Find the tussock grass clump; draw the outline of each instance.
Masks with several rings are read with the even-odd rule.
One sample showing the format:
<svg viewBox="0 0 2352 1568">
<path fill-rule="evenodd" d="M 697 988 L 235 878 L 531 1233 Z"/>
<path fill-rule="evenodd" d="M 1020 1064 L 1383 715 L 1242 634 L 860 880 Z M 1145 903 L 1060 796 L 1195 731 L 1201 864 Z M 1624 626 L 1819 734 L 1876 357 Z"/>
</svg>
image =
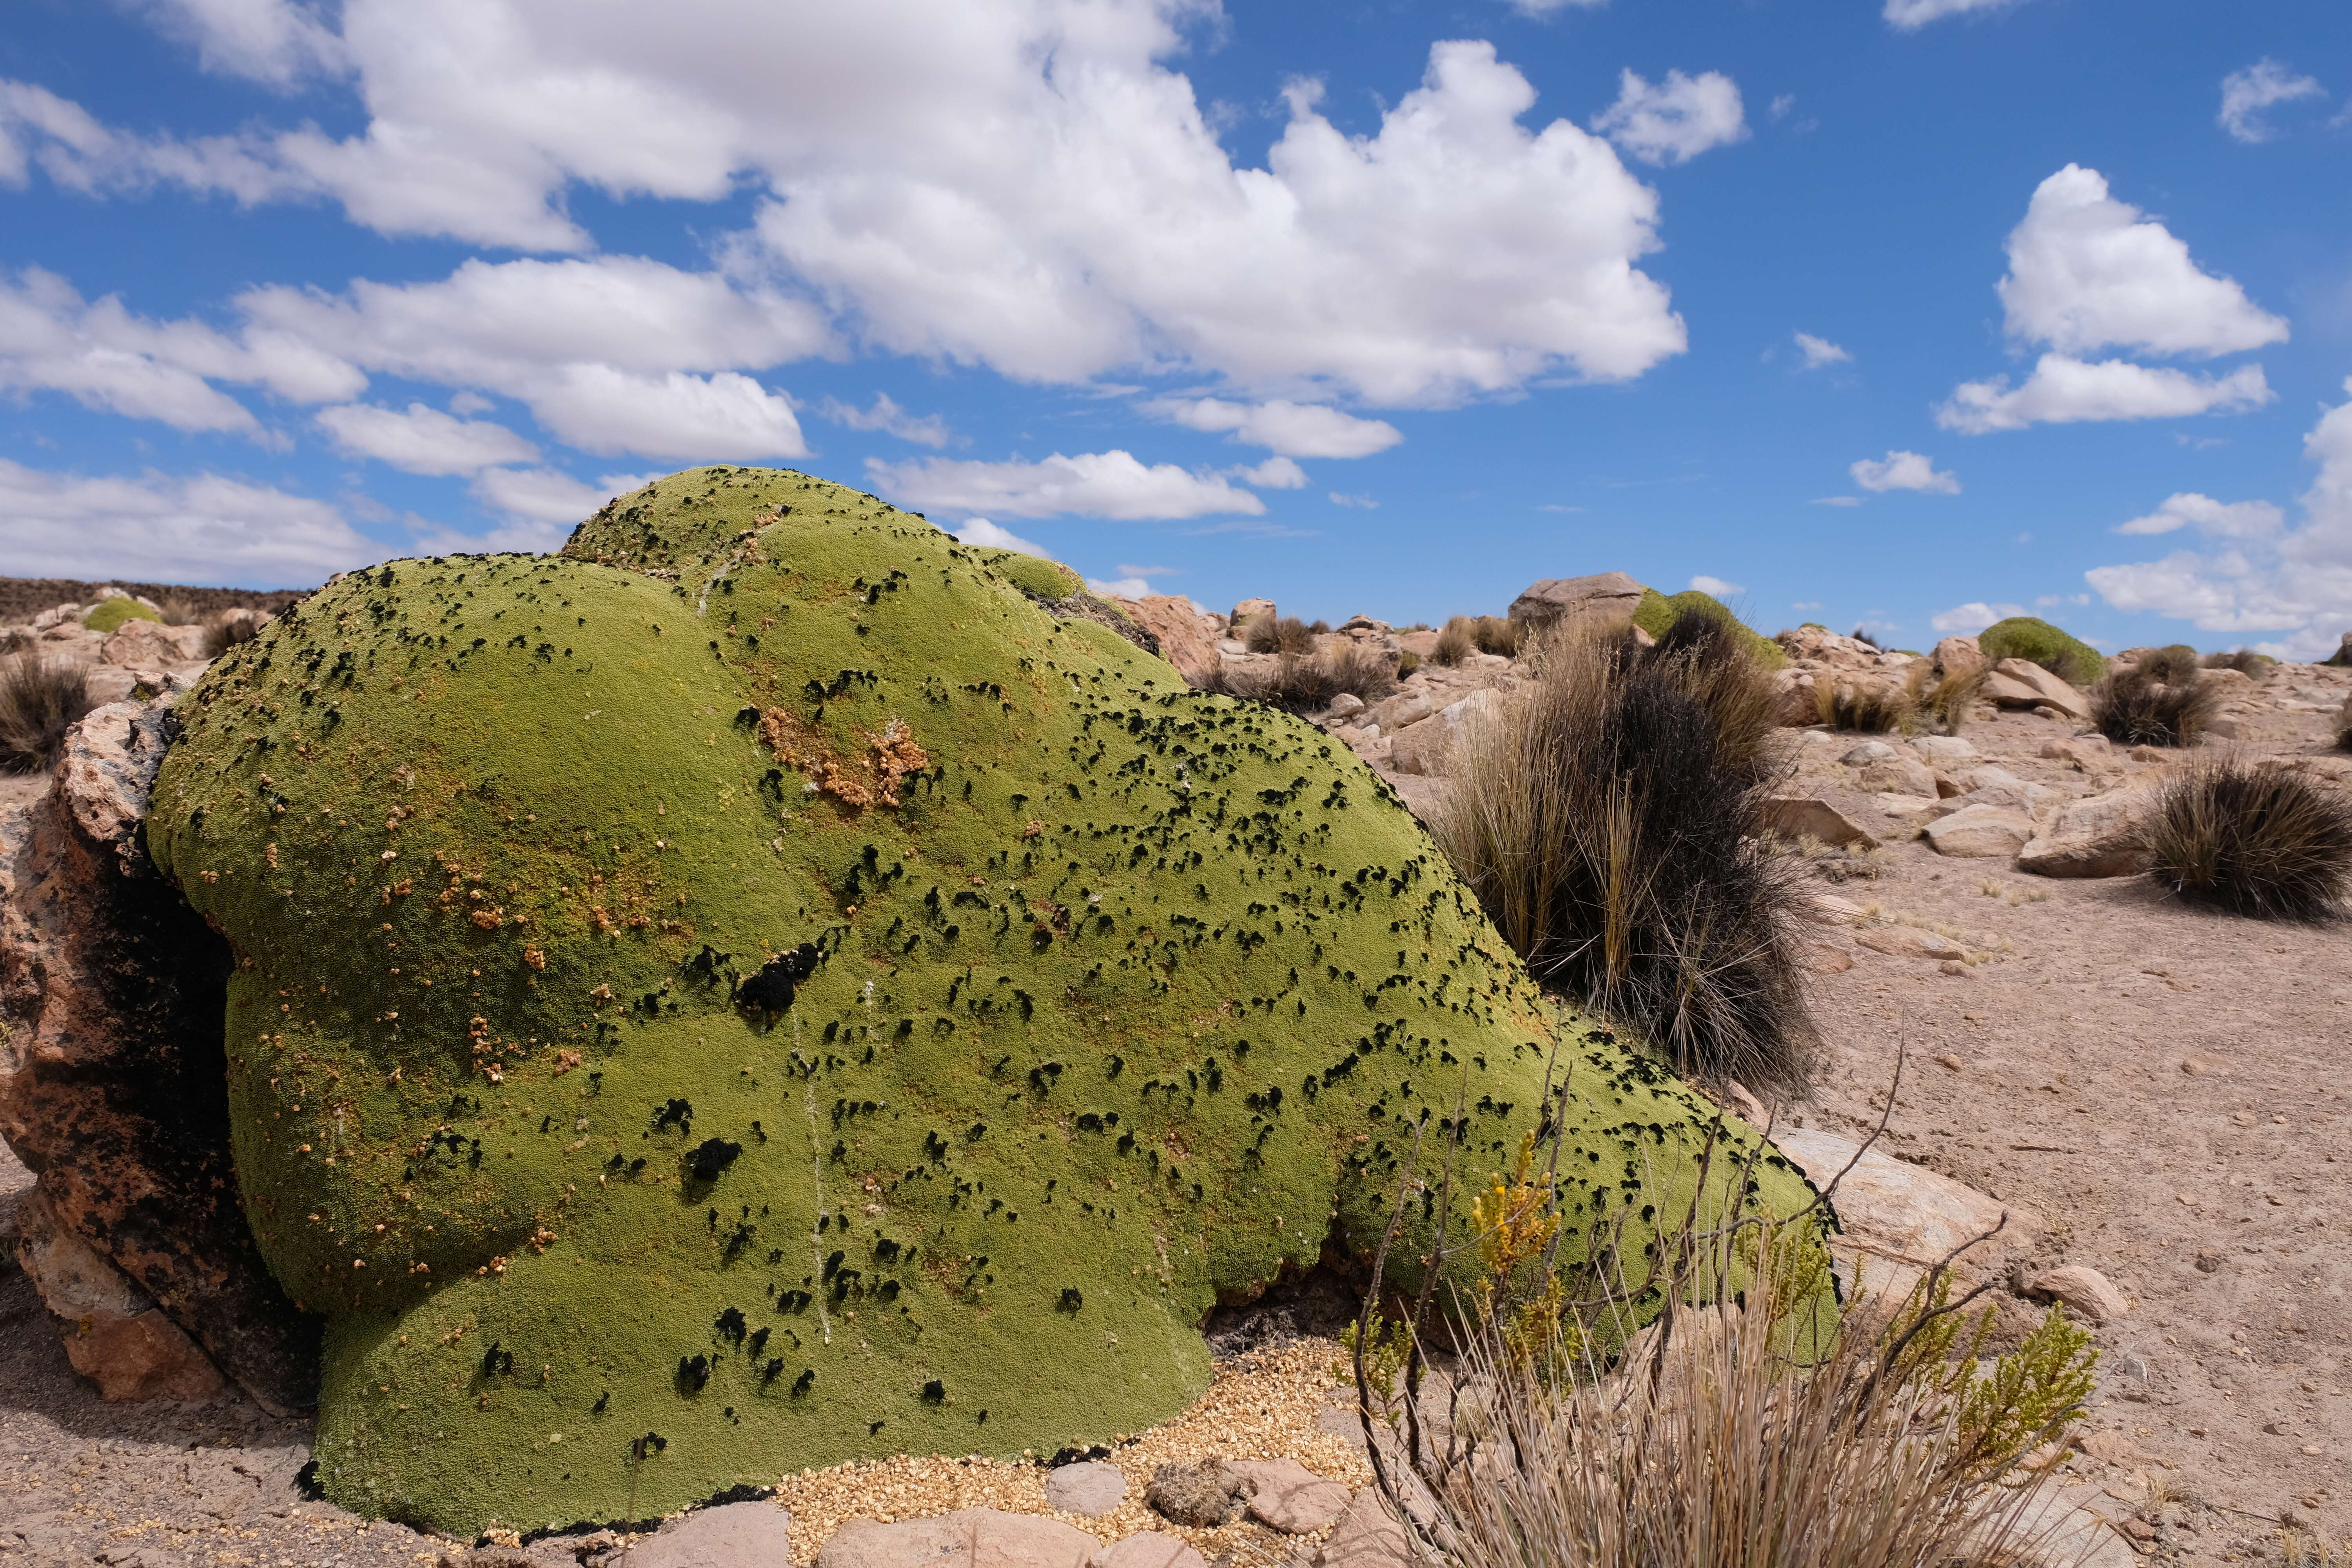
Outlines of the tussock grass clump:
<svg viewBox="0 0 2352 1568">
<path fill-rule="evenodd" d="M 1321 711 L 1342 693 L 1352 694 L 1370 704 L 1394 692 L 1399 677 L 1385 655 L 1376 649 L 1352 646 L 1320 654 L 1282 654 L 1274 665 L 1237 668 L 1221 667 L 1211 674 L 1200 689 L 1255 701 L 1297 715 Z"/>
<path fill-rule="evenodd" d="M 1982 666 L 1937 674 L 1923 660 L 1914 666 L 1906 689 L 1906 699 L 1915 714 L 1945 735 L 1958 735 L 1980 698 L 1990 671 Z"/>
<path fill-rule="evenodd" d="M 2342 914 L 2352 889 L 2352 795 L 2286 768 L 2227 755 L 2194 761 L 2161 785 L 2149 836 L 2152 878 L 2174 896 L 2230 912 L 2262 919 L 2315 921 Z"/>
<path fill-rule="evenodd" d="M 1527 631 L 1526 623 L 1502 616 L 1482 616 L 1471 623 L 1471 634 L 1479 652 L 1493 656 L 1517 658 L 1524 644 Z"/>
<path fill-rule="evenodd" d="M 1654 637 L 1663 637 L 1670 625 L 1685 616 L 1702 616 L 1717 620 L 1736 631 L 1738 639 L 1762 668 L 1770 670 L 1785 667 L 1788 654 L 1776 643 L 1744 625 L 1727 607 L 1706 593 L 1694 589 L 1668 595 L 1645 588 L 1633 616 L 1633 624 Z"/>
<path fill-rule="evenodd" d="M 0 772 L 22 773 L 45 770 L 56 763 L 68 731 L 95 706 L 82 665 L 44 658 L 33 654 L 17 654 L 0 663 Z"/>
<path fill-rule="evenodd" d="M 1305 654 L 1312 651 L 1314 635 L 1306 625 L 1296 617 L 1277 617 L 1269 614 L 1255 617 L 1245 629 L 1243 641 L 1250 652 L 1263 654 Z"/>
<path fill-rule="evenodd" d="M 1832 677 L 1817 677 L 1814 690 L 1816 721 L 1838 730 L 1866 733 L 1907 732 L 1917 721 L 1911 693 L 1906 689 L 1855 680 L 1841 680 Z"/>
<path fill-rule="evenodd" d="M 2213 669 L 2225 668 L 2238 670 L 2258 684 L 2267 680 L 2275 670 L 2278 661 L 2271 657 L 2247 648 L 2205 655 L 2201 662 L 2204 668 Z"/>
<path fill-rule="evenodd" d="M 1472 617 L 1458 615 L 1449 620 L 1439 636 L 1436 646 L 1431 656 L 1433 662 L 1444 667 L 1457 667 L 1477 646 L 1473 631 Z"/>
<path fill-rule="evenodd" d="M 215 614 L 205 620 L 205 634 L 203 642 L 203 653 L 205 659 L 216 658 L 230 647 L 254 639 L 259 629 L 259 624 L 250 613 L 232 610 Z"/>
<path fill-rule="evenodd" d="M 1979 634 L 1979 646 L 1989 665 L 1997 665 L 2002 658 L 2018 658 L 2038 665 L 2074 685 L 2088 686 L 2106 673 L 2105 658 L 2095 649 L 2038 616 L 2015 616 L 1996 623 Z"/>
<path fill-rule="evenodd" d="M 205 619 L 204 612 L 192 601 L 183 595 L 168 595 L 160 602 L 160 619 L 163 625 L 176 626 L 198 625 Z"/>
<path fill-rule="evenodd" d="M 2189 685 L 2196 682 L 2203 667 L 2201 657 L 2193 647 L 2184 644 L 2177 644 L 2153 649 L 2142 655 L 2132 667 L 2137 672 L 2156 680 L 2173 685 Z"/>
<path fill-rule="evenodd" d="M 1773 724 L 1769 683 L 1736 637 L 1692 626 L 1674 630 L 1652 651 L 1616 638 L 1562 632 L 1536 652 L 1537 678 L 1457 740 L 1456 784 L 1432 831 L 1496 925 L 1541 982 L 1623 1022 L 1684 1072 L 1779 1087 L 1801 1080 L 1813 1037 L 1794 964 L 1791 935 L 1798 895 L 1794 870 L 1761 848 L 1766 777 L 1762 743 Z"/>
<path fill-rule="evenodd" d="M 2193 657 L 2184 671 L 2168 656 L 2171 650 L 2160 650 L 2141 663 L 2109 674 L 2091 689 L 2089 699 L 2094 726 L 2112 742 L 2121 745 L 2189 746 L 2195 743 L 2219 710 L 2220 698 L 2203 680 Z M 2160 672 L 2183 675 L 2179 681 L 2167 680 Z"/>
</svg>

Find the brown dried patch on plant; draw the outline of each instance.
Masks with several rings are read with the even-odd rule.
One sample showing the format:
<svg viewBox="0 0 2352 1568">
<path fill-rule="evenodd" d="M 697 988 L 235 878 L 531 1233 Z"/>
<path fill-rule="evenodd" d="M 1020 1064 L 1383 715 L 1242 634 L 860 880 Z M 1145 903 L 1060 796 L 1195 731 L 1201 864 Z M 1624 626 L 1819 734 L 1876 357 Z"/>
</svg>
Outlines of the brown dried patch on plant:
<svg viewBox="0 0 2352 1568">
<path fill-rule="evenodd" d="M 866 733 L 866 755 L 854 763 L 844 760 L 788 709 L 768 709 L 760 718 L 759 734 L 781 763 L 802 771 L 810 785 L 854 810 L 877 805 L 892 809 L 901 804 L 903 784 L 929 766 L 929 759 L 902 719 L 892 718 L 881 731 Z"/>
<path fill-rule="evenodd" d="M 1456 784 L 1432 831 L 1489 915 L 1539 981 L 1633 1027 L 1681 1072 L 1778 1088 L 1799 1084 L 1815 1037 L 1794 962 L 1801 895 L 1796 867 L 1763 847 L 1769 775 L 1762 743 L 1774 726 L 1769 680 L 1749 654 L 1717 628 L 1677 622 L 1654 650 L 1616 638 L 1567 634 L 1549 639 L 1535 655 L 1536 678 L 1458 738 Z"/>
<path fill-rule="evenodd" d="M 85 668 L 77 663 L 24 652 L 0 661 L 0 772 L 25 773 L 44 771 L 58 762 L 68 731 L 97 704 L 89 690 Z"/>
<path fill-rule="evenodd" d="M 1555 1238 L 1575 1214 L 1556 1196 L 1557 1152 L 1532 1145 L 1474 1202 L 1473 1241 L 1439 1245 L 1423 1279 L 1475 1244 L 1481 1274 L 1441 1323 L 1426 1282 L 1402 1324 L 1374 1316 L 1391 1248 L 1414 1217 L 1450 1211 L 1461 1159 L 1454 1122 L 1438 1181 L 1402 1183 L 1362 1315 L 1347 1340 L 1376 1485 L 1418 1560 L 1458 1568 L 1708 1568 L 1733 1562 L 1784 1568 L 1988 1568 L 2047 1552 L 2064 1509 L 2049 1507 L 2043 1487 L 2094 1385 L 2092 1337 L 2055 1307 L 2016 1351 L 1982 1361 L 1994 1315 L 1969 1309 L 1991 1286 L 1956 1294 L 1953 1265 L 1981 1236 L 1944 1259 L 1902 1301 L 1830 1304 L 1820 1223 L 1838 1184 L 1833 1179 L 1812 1207 L 1789 1217 L 1709 1207 L 1697 1200 L 1648 1247 L 1595 1245 L 1582 1268 L 1559 1271 Z M 1759 1149 L 1733 1176 L 1750 1175 Z"/>
<path fill-rule="evenodd" d="M 2263 919 L 2316 921 L 2342 915 L 2352 894 L 2352 798 L 2342 788 L 2278 764 L 2225 755 L 2193 760 L 2161 784 L 2148 835 L 2152 879 L 2174 896 L 2228 912 Z"/>
</svg>

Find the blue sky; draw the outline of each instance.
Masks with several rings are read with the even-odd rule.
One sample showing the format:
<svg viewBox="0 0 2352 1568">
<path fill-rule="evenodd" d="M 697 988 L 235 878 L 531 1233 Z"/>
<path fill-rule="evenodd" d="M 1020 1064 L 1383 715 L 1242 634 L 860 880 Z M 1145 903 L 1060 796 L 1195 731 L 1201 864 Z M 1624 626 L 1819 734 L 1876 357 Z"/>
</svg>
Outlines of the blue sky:
<svg viewBox="0 0 2352 1568">
<path fill-rule="evenodd" d="M 1913 647 L 2022 605 L 2109 647 L 2168 640 L 2325 652 L 2352 619 L 2352 7 L 2314 0 L 2227 7 L 2182 0 L 1467 0 L 1366 5 L 1202 0 L 15 0 L 0 59 L 0 573 L 293 586 L 387 554 L 548 546 L 615 489 L 696 461 L 779 462 L 866 488 L 973 537 L 1025 541 L 1108 585 L 1406 621 L 1500 609 L 1532 579 L 1621 568 L 1665 589 L 1714 584 L 1759 625 L 1866 623 Z"/>
</svg>

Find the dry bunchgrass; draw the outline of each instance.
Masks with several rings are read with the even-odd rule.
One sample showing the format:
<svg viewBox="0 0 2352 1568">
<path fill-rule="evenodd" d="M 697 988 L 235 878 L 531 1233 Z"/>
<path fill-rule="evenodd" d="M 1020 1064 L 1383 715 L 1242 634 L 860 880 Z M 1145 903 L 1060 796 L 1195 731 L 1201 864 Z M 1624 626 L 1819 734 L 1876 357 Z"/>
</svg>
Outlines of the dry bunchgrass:
<svg viewBox="0 0 2352 1568">
<path fill-rule="evenodd" d="M 1537 650 L 1535 678 L 1458 738 L 1455 786 L 1432 825 L 1434 835 L 1497 927 L 1541 982 L 1632 1027 L 1682 1071 L 1777 1087 L 1799 1082 L 1814 1037 L 1794 964 L 1793 927 L 1800 909 L 1795 868 L 1762 848 L 1766 775 L 1761 740 L 1772 728 L 1769 680 L 1737 645 L 1693 632 L 1645 651 L 1612 638 L 1560 634 Z"/>
<path fill-rule="evenodd" d="M 182 595 L 166 595 L 160 603 L 159 609 L 162 624 L 175 626 L 198 625 L 205 619 L 203 613 L 192 601 Z"/>
<path fill-rule="evenodd" d="M 24 773 L 43 771 L 55 764 L 68 730 L 95 706 L 82 665 L 23 652 L 0 662 L 0 772 Z"/>
<path fill-rule="evenodd" d="M 2246 675 L 2256 683 L 2264 682 L 2274 672 L 2278 660 L 2245 647 L 2229 652 L 2218 652 L 2205 656 L 2201 662 L 2204 668 L 2234 669 Z"/>
<path fill-rule="evenodd" d="M 1913 712 L 1918 718 L 1933 725 L 1938 733 L 1957 736 L 1981 697 L 1990 672 L 1982 666 L 1937 675 L 1924 661 L 1916 664 L 1905 695 Z"/>
<path fill-rule="evenodd" d="M 1251 667 L 1219 666 L 1202 683 L 1200 689 L 1259 702 L 1290 713 L 1306 714 L 1321 711 L 1341 694 L 1351 694 L 1370 704 L 1394 692 L 1398 680 L 1396 668 L 1382 651 L 1360 645 L 1351 645 L 1318 654 L 1281 654 L 1272 665 Z"/>
<path fill-rule="evenodd" d="M 1526 623 L 1504 616 L 1482 616 L 1471 624 L 1471 635 L 1480 652 L 1499 657 L 1517 657 L 1524 645 L 1527 632 Z"/>
<path fill-rule="evenodd" d="M 1449 668 L 1458 666 L 1476 647 L 1472 620 L 1469 616 L 1457 616 L 1449 620 L 1441 633 L 1431 657 L 1435 664 Z"/>
<path fill-rule="evenodd" d="M 2185 668 L 2170 649 L 2162 649 L 2141 660 L 2137 665 L 2109 673 L 2089 690 L 2093 726 L 2117 746 L 2147 745 L 2179 747 L 2194 744 L 2210 723 L 2220 706 L 2215 689 L 2203 682 L 2192 651 Z"/>
<path fill-rule="evenodd" d="M 1306 625 L 1295 617 L 1277 617 L 1270 613 L 1255 617 L 1244 630 L 1243 640 L 1249 652 L 1263 654 L 1307 654 L 1314 649 L 1314 635 Z"/>
<path fill-rule="evenodd" d="M 1918 719 L 1907 689 L 1824 675 L 1817 678 L 1814 691 L 1816 721 L 1835 729 L 1864 733 L 1907 732 Z"/>
<path fill-rule="evenodd" d="M 2223 755 L 2193 760 L 2160 785 L 2149 837 L 2152 878 L 2170 893 L 2194 902 L 2253 918 L 2314 921 L 2342 914 L 2352 889 L 2352 795 L 2284 767 Z"/>
<path fill-rule="evenodd" d="M 216 613 L 205 620 L 204 657 L 208 659 L 216 658 L 232 647 L 254 639 L 259 628 L 256 617 L 249 612 L 234 609 Z"/>
</svg>

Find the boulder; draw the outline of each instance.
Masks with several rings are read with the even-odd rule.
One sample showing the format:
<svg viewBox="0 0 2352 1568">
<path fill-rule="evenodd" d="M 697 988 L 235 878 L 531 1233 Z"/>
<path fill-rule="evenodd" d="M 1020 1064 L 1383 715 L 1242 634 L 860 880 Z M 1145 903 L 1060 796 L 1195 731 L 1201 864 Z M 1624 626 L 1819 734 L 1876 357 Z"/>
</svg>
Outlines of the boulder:
<svg viewBox="0 0 2352 1568">
<path fill-rule="evenodd" d="M 1767 829 L 1786 838 L 1796 839 L 1809 837 L 1832 847 L 1874 846 L 1880 841 L 1872 834 L 1852 822 L 1826 801 L 1811 796 L 1776 795 L 1766 800 L 1764 817 Z"/>
<path fill-rule="evenodd" d="M 1912 926 L 1896 924 L 1870 928 L 1855 937 L 1857 945 L 1889 955 L 1930 960 L 1966 959 L 1966 947 L 1937 933 Z"/>
<path fill-rule="evenodd" d="M 1088 1568 L 1208 1568 L 1208 1564 L 1196 1550 L 1181 1540 L 1157 1531 L 1140 1531 L 1100 1549 L 1089 1559 Z"/>
<path fill-rule="evenodd" d="M 660 479 L 584 521 L 561 554 L 408 560 L 351 574 L 215 664 L 175 710 L 185 725 L 158 776 L 144 839 L 178 888 L 238 944 L 226 1005 L 237 1174 L 272 1269 L 331 1322 L 317 1431 L 329 1500 L 467 1535 L 488 1521 L 636 1518 L 866 1454 L 1089 1446 L 1167 1420 L 1208 1386 L 1213 1361 L 1199 1324 L 1223 1294 L 1255 1292 L 1332 1246 L 1376 1247 L 1393 1188 L 1348 1163 L 1373 1105 L 1400 1119 L 1454 1102 L 1414 1042 L 1443 1036 L 1472 1077 L 1482 1137 L 1516 1141 L 1550 1113 L 1580 1172 L 1638 1118 L 1662 1215 L 1687 1207 L 1706 1140 L 1700 1105 L 1670 1078 L 1636 1081 L 1630 1046 L 1577 1039 L 1599 1088 L 1546 1107 L 1542 1043 L 1575 1028 L 1536 987 L 1391 786 L 1304 719 L 1177 687 L 1165 666 L 1093 621 L 1050 615 L 992 557 L 865 495 L 803 474 L 728 466 Z M 1801 1203 L 1794 1174 L 1759 1169 L 1760 1204 Z M 1447 955 L 1447 988 L 1395 956 L 1402 947 Z M 312 703 L 278 681 L 316 668 Z M 1315 918 L 1279 903 L 1286 870 Z M 625 1435 L 664 1439 L 639 1461 Z"/>
<path fill-rule="evenodd" d="M 1103 1545 L 1097 1537 L 1056 1520 L 975 1507 L 932 1517 L 884 1523 L 863 1516 L 846 1521 L 817 1553 L 814 1568 L 1085 1568 Z M 788 1564 L 787 1555 L 772 1561 Z M 638 1568 L 633 1558 L 627 1568 Z"/>
<path fill-rule="evenodd" d="M 1952 636 L 1938 641 L 1927 656 L 1938 675 L 1949 678 L 1985 668 L 1987 662 L 1975 636 Z"/>
<path fill-rule="evenodd" d="M 2001 659 L 1988 678 L 1984 695 L 2002 708 L 2028 708 L 2047 705 L 2070 717 L 2082 721 L 2090 718 L 2090 707 L 2084 695 L 2062 678 L 2030 660 L 2013 658 Z"/>
<path fill-rule="evenodd" d="M 1261 616 L 1272 616 L 1277 614 L 1276 602 L 1264 598 L 1248 598 L 1236 603 L 1227 619 L 1227 629 L 1230 635 L 1237 637 L 1244 632 L 1250 622 Z"/>
<path fill-rule="evenodd" d="M 1935 774 L 1926 764 L 1913 758 L 1893 753 L 1885 759 L 1873 762 L 1860 768 L 1855 776 L 1856 785 L 1863 790 L 1907 795 L 1934 797 L 1936 791 Z"/>
<path fill-rule="evenodd" d="M 2000 1259 L 2019 1252 L 2027 1238 L 2025 1217 L 1966 1184 L 1820 1129 L 1775 1131 L 1773 1142 L 1818 1187 L 1839 1182 L 1832 1199 L 1842 1231 L 1830 1241 L 1833 1252 L 1867 1260 L 1864 1279 L 1883 1301 L 1897 1301 L 1921 1274 L 1975 1238 L 1998 1230 L 1992 1239 L 1970 1248 L 1962 1260 L 1972 1273 L 1989 1271 Z"/>
<path fill-rule="evenodd" d="M 1416 1561 L 1402 1526 L 1385 1510 L 1377 1490 L 1368 1488 L 1359 1491 L 1315 1556 L 1317 1568 L 1408 1568 Z"/>
<path fill-rule="evenodd" d="M 615 1556 L 616 1568 L 789 1568 L 793 1561 L 788 1536 L 792 1515 L 773 1501 L 751 1500 L 698 1509 L 665 1521 L 656 1533 Z"/>
<path fill-rule="evenodd" d="M 1349 720 L 1364 712 L 1366 705 L 1360 698 L 1352 693 L 1343 692 L 1334 699 L 1326 710 L 1324 717 L 1328 720 Z"/>
<path fill-rule="evenodd" d="M 166 666 L 203 661 L 205 629 L 200 626 L 170 626 L 150 620 L 131 619 L 104 638 L 100 649 L 100 659 L 104 664 L 142 668 L 155 668 Z"/>
<path fill-rule="evenodd" d="M 59 1226 L 45 1195 L 37 1187 L 18 1201 L 16 1221 L 21 1233 L 16 1258 L 57 1320 L 70 1364 L 98 1384 L 101 1396 L 109 1401 L 156 1398 L 203 1399 L 221 1392 L 224 1381 L 207 1356 L 150 1296 L 73 1234 Z"/>
<path fill-rule="evenodd" d="M 1967 858 L 2004 858 L 2016 856 L 2032 838 L 2035 826 L 2031 817 L 2012 808 L 1986 805 L 1971 805 L 1931 823 L 1923 830 L 1932 847 L 1941 855 Z"/>
<path fill-rule="evenodd" d="M 2109 878 L 2134 875 L 2147 869 L 2151 860 L 2145 831 L 2154 813 L 2158 792 L 2150 785 L 2115 789 L 2070 803 L 2053 814 L 2018 855 L 2018 869 L 2031 874 L 2057 878 Z"/>
<path fill-rule="evenodd" d="M 1780 632 L 1773 639 L 1793 660 L 1845 673 L 1898 668 L 1909 664 L 1909 656 L 1889 654 L 1863 640 L 1833 633 L 1815 624 Z"/>
<path fill-rule="evenodd" d="M 1897 759 L 1904 753 L 1884 741 L 1866 740 L 1852 747 L 1841 755 L 1839 761 L 1846 766 L 1864 767 L 1872 763 Z"/>
<path fill-rule="evenodd" d="M 1391 763 L 1394 772 L 1424 775 L 1443 774 L 1451 771 L 1454 752 L 1463 725 L 1479 716 L 1493 712 L 1500 698 L 1490 687 L 1476 690 L 1397 732 Z"/>
<path fill-rule="evenodd" d="M 1349 1505 L 1351 1494 L 1347 1485 L 1315 1475 L 1294 1458 L 1228 1462 L 1228 1468 L 1241 1476 L 1248 1500 L 1248 1514 L 1276 1530 L 1292 1534 L 1313 1533 L 1330 1524 Z"/>
<path fill-rule="evenodd" d="M 1970 741 L 1959 736 L 1923 736 L 1914 740 L 1911 744 L 1916 752 L 1931 763 L 1949 767 L 1960 767 L 1975 763 L 1981 759 Z"/>
<path fill-rule="evenodd" d="M 230 1133 L 223 1017 L 233 952 L 150 862 L 141 823 L 171 731 L 168 702 L 100 707 L 72 730 L 48 791 L 0 815 L 0 1135 L 37 1176 L 39 1191 L 60 1229 L 107 1260 L 274 1414 L 291 1414 L 315 1398 L 317 1321 L 298 1311 L 268 1271 L 242 1206 Z M 80 1310 L 52 1303 L 69 1321 Z"/>
<path fill-rule="evenodd" d="M 1427 687 L 1410 686 L 1372 706 L 1369 710 L 1370 721 L 1379 725 L 1383 733 L 1392 734 L 1433 714 L 1440 705 Z"/>
<path fill-rule="evenodd" d="M 1591 575 L 1538 581 L 1517 597 L 1508 608 L 1509 617 L 1538 628 L 1563 622 L 1580 626 L 1608 628 L 1629 624 L 1642 602 L 1643 585 L 1623 572 L 1610 572 Z"/>
<path fill-rule="evenodd" d="M 2044 1270 L 2029 1277 L 2025 1284 L 2025 1293 L 2037 1299 L 2058 1300 L 2094 1324 L 2102 1324 L 2123 1317 L 2132 1310 L 2130 1302 L 2100 1270 L 2085 1266 L 2073 1265 Z"/>
<path fill-rule="evenodd" d="M 1199 611 L 1187 597 L 1180 595 L 1149 595 L 1134 598 L 1117 596 L 1115 601 L 1136 623 L 1157 639 L 1158 652 L 1193 685 L 1200 685 L 1216 671 L 1222 628 L 1214 616 Z"/>
<path fill-rule="evenodd" d="M 1046 1505 L 1058 1510 L 1090 1517 L 1105 1514 L 1116 1509 L 1126 1495 L 1126 1478 L 1117 1467 L 1097 1461 L 1087 1461 L 1057 1467 L 1048 1474 L 1044 1489 Z"/>
</svg>

